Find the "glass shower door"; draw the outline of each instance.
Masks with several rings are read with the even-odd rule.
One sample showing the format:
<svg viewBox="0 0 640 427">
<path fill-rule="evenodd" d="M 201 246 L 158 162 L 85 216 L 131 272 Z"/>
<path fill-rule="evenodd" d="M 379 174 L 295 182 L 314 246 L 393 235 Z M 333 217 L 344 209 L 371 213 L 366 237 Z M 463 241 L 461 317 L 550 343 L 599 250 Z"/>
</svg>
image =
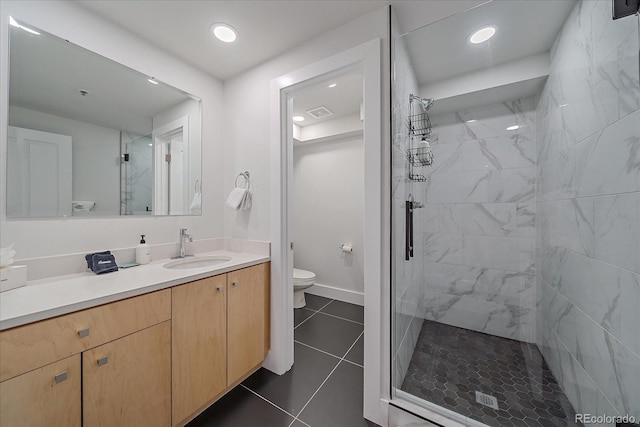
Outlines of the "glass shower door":
<svg viewBox="0 0 640 427">
<path fill-rule="evenodd" d="M 615 426 L 617 420 L 640 420 L 640 342 L 631 330 L 639 324 L 640 284 L 640 114 L 639 28 L 637 16 L 612 21 L 610 0 L 555 2 L 530 0 L 525 2 L 491 2 L 402 35 L 392 19 L 392 295 L 392 404 L 410 410 L 427 419 L 442 416 L 470 426 L 570 426 L 591 424 L 595 415 L 600 426 Z M 483 44 L 472 44 L 468 38 L 478 29 L 494 24 L 495 36 Z M 432 128 L 429 134 L 415 133 L 415 114 L 425 114 Z"/>
</svg>

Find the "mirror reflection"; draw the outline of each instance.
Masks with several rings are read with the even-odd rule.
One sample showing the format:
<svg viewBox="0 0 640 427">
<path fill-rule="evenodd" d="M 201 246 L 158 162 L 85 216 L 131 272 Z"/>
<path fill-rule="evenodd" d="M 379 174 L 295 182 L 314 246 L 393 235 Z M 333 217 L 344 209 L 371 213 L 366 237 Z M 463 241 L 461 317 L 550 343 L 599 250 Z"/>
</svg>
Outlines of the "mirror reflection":
<svg viewBox="0 0 640 427">
<path fill-rule="evenodd" d="M 166 84 L 34 27 L 12 18 L 10 29 L 10 55 L 7 162 L 7 217 L 48 217 L 134 215 L 200 215 L 201 149 L 201 99 Z"/>
</svg>

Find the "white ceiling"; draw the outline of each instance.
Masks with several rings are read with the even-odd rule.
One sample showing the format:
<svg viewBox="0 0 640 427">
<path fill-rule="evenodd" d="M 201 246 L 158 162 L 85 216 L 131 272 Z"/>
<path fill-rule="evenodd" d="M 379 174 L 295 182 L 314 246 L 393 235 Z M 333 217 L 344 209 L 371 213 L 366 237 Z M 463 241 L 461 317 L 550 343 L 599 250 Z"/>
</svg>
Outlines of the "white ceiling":
<svg viewBox="0 0 640 427">
<path fill-rule="evenodd" d="M 106 127 L 144 134 L 151 133 L 153 116 L 191 98 L 187 94 L 162 83 L 155 85 L 146 81 L 149 77 L 85 49 L 38 29 L 42 35 L 35 35 L 11 26 L 11 35 L 9 103 L 13 106 L 17 106 Z M 88 96 L 82 96 L 80 90 L 89 91 Z"/>
<path fill-rule="evenodd" d="M 387 2 L 376 0 L 269 1 L 177 1 L 173 0 L 159 1 L 133 0 L 82 0 L 78 3 L 149 41 L 170 53 L 222 80 L 232 77 L 319 35 L 379 8 L 384 7 Z M 217 22 L 224 22 L 235 28 L 239 34 L 236 42 L 228 44 L 214 39 L 210 34 L 210 26 Z"/>
<path fill-rule="evenodd" d="M 438 81 L 548 51 L 551 47 L 568 15 L 575 4 L 575 0 L 497 0 L 442 20 L 407 34 L 405 38 L 409 54 L 419 85 L 432 84 Z M 485 44 L 473 45 L 467 42 L 469 35 L 476 30 L 487 25 L 497 26 L 497 34 Z"/>
<path fill-rule="evenodd" d="M 217 78 L 225 80 L 283 53 L 311 39 L 375 10 L 393 5 L 395 17 L 402 31 L 409 31 L 482 3 L 487 0 L 389 0 L 217 0 L 213 1 L 179 0 L 152 1 L 148 0 L 78 0 L 78 4 L 135 34 Z M 238 40 L 230 44 L 221 42 L 211 37 L 209 31 L 211 23 L 224 22 L 234 27 L 239 33 Z"/>
<path fill-rule="evenodd" d="M 324 121 L 331 120 L 350 115 L 359 114 L 360 110 L 360 105 L 363 98 L 363 78 L 362 74 L 354 71 L 318 83 L 312 86 L 297 91 L 292 94 L 293 100 L 293 115 L 305 116 L 305 120 L 301 122 L 295 122 L 296 125 L 303 127 L 316 124 Z M 306 112 L 310 109 L 323 106 L 330 110 L 334 115 L 320 119 L 314 118 Z M 337 85 L 332 88 L 327 87 L 334 83 Z"/>
</svg>

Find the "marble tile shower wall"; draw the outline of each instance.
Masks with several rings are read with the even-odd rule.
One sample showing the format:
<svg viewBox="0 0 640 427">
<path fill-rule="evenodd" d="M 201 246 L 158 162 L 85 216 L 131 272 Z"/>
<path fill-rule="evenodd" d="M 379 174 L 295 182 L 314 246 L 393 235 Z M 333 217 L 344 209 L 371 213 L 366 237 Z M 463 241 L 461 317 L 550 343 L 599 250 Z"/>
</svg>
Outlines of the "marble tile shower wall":
<svg viewBox="0 0 640 427">
<path fill-rule="evenodd" d="M 150 145 L 152 141 L 150 136 L 131 135 L 127 132 L 123 132 L 122 150 L 130 155 L 129 161 L 120 170 L 120 214 L 125 215 L 147 215 L 151 214 L 153 185 L 152 180 L 152 150 Z"/>
<path fill-rule="evenodd" d="M 410 143 L 408 135 L 409 93 L 417 94 L 417 84 L 405 46 L 404 39 L 396 35 L 392 38 L 393 48 L 392 60 L 394 71 L 392 110 L 393 117 L 392 124 L 393 139 L 392 150 L 392 209 L 393 227 L 392 268 L 395 293 L 392 303 L 392 311 L 395 320 L 393 349 L 394 385 L 400 389 L 411 360 L 422 325 L 424 268 L 420 255 L 423 250 L 422 234 L 424 225 L 424 213 L 416 209 L 414 221 L 414 252 L 416 256 L 409 261 L 405 261 L 405 202 L 411 193 L 417 199 L 424 183 L 408 181 L 408 166 L 405 153 Z"/>
<path fill-rule="evenodd" d="M 640 416 L 640 252 L 640 104 L 638 18 L 632 17 L 611 21 L 611 1 L 580 1 L 571 13 L 551 52 L 551 72 L 537 108 L 538 128 L 537 179 L 537 263 L 538 345 L 577 413 Z"/>
<path fill-rule="evenodd" d="M 428 178 L 423 195 L 425 202 L 424 258 L 425 264 L 425 318 L 454 326 L 528 342 L 535 342 L 535 268 L 534 263 L 536 206 L 535 201 L 536 175 L 536 99 L 528 98 L 432 116 L 432 146 L 435 156 L 434 166 L 425 170 Z M 506 130 L 513 125 L 520 126 L 515 130 Z"/>
</svg>

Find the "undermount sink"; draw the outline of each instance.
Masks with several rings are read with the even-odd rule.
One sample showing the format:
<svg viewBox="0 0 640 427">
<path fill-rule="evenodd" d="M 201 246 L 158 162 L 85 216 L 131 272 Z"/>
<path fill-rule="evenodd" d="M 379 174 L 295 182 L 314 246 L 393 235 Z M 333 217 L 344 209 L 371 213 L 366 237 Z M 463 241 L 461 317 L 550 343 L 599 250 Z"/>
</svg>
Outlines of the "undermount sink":
<svg viewBox="0 0 640 427">
<path fill-rule="evenodd" d="M 233 258 L 225 256 L 208 256 L 206 257 L 190 257 L 169 262 L 163 265 L 164 268 L 171 269 L 183 269 L 198 268 L 214 266 L 220 264 L 230 261 Z"/>
</svg>

